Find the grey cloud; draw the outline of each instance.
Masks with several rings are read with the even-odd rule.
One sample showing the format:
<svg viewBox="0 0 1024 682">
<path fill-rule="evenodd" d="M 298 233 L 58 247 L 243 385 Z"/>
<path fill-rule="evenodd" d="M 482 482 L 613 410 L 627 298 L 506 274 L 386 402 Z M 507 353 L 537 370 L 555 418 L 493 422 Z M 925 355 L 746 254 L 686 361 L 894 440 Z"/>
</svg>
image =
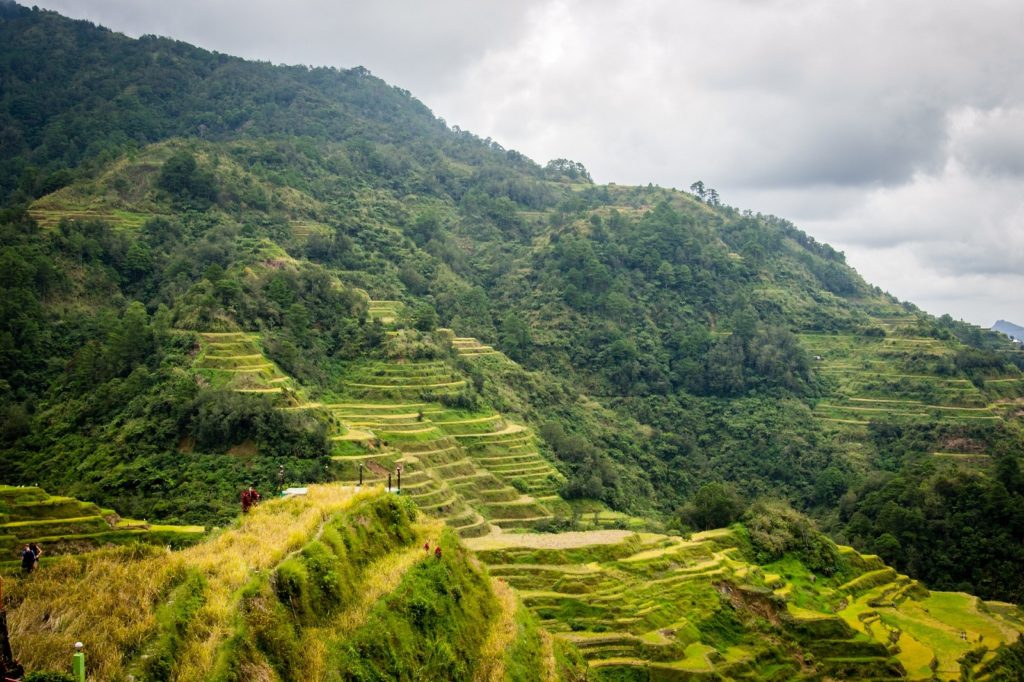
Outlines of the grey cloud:
<svg viewBox="0 0 1024 682">
<path fill-rule="evenodd" d="M 349 67 L 362 65 L 394 84 L 411 89 L 421 99 L 457 78 L 463 68 L 488 49 L 499 49 L 520 37 L 529 8 L 538 0 L 513 3 L 483 3 L 472 0 L 446 0 L 442 2 L 337 2 L 329 0 L 295 0 L 287 3 L 276 0 L 179 0 L 172 2 L 128 0 L 45 0 L 44 6 L 74 17 L 87 18 L 129 35 L 154 34 L 169 36 L 208 48 L 244 57 L 280 63 Z"/>
<path fill-rule="evenodd" d="M 954 317 L 985 326 L 991 325 L 996 319 L 1024 319 L 1024 302 L 1017 293 L 1024 288 L 1024 274 L 1019 273 L 1000 275 L 957 274 L 937 269 L 912 245 L 902 245 L 896 248 L 867 250 L 854 246 L 846 246 L 847 259 L 864 277 L 904 300 L 908 300 L 934 315 L 950 314 Z"/>
<path fill-rule="evenodd" d="M 43 0 L 48 6 L 134 34 L 160 33 L 242 56 L 280 62 L 366 67 L 392 83 L 407 88 L 445 119 L 543 161 L 564 156 L 584 162 L 598 181 L 685 187 L 699 177 L 718 189 L 728 203 L 792 219 L 815 236 L 843 248 L 868 279 L 939 314 L 949 311 L 966 317 L 964 295 L 989 317 L 995 305 L 1004 306 L 1002 317 L 1022 322 L 1019 304 L 1006 295 L 1021 256 L 1020 236 L 1024 231 L 1024 51 L 1019 47 L 1024 5 L 1018 0 L 979 0 L 969 3 L 901 0 L 842 3 L 825 0 L 722 0 L 682 3 L 671 0 L 531 0 L 525 3 L 470 0 L 369 3 L 261 0 L 183 0 L 174 3 L 132 0 Z"/>
<path fill-rule="evenodd" d="M 1017 107 L 1008 109 L 1000 108 L 984 111 L 969 109 L 952 114 L 949 154 L 961 160 L 973 172 L 1001 175 L 1024 176 L 1024 103 Z"/>
</svg>

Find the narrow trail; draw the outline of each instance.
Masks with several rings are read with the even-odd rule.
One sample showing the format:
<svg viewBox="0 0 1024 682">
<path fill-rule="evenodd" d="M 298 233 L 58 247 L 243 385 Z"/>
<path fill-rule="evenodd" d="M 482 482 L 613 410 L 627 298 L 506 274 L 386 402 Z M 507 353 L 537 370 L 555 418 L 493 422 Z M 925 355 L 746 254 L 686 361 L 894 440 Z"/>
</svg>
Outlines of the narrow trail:
<svg viewBox="0 0 1024 682">
<path fill-rule="evenodd" d="M 365 569 L 366 579 L 360 587 L 358 594 L 358 601 L 331 619 L 331 623 L 327 626 L 307 629 L 303 635 L 304 668 L 296 673 L 296 679 L 324 679 L 330 651 L 330 643 L 349 635 L 365 622 L 372 608 L 399 585 L 405 575 L 416 563 L 432 558 L 432 553 L 424 551 L 423 542 L 429 542 L 431 547 L 436 546 L 443 527 L 442 523 L 432 522 L 427 524 L 417 523 L 415 527 L 417 531 L 416 538 L 411 547 L 400 552 L 388 554 Z"/>
<path fill-rule="evenodd" d="M 308 496 L 285 500 L 271 500 L 260 505 L 247 517 L 243 518 L 240 527 L 182 553 L 185 564 L 198 569 L 207 578 L 206 601 L 196 615 L 191 635 L 183 644 L 180 666 L 176 672 L 175 680 L 188 681 L 205 679 L 221 654 L 222 644 L 230 636 L 242 589 L 254 571 L 270 569 L 304 546 L 314 534 L 321 533 L 327 519 L 349 507 L 364 496 L 350 488 L 337 486 L 310 486 Z"/>
</svg>

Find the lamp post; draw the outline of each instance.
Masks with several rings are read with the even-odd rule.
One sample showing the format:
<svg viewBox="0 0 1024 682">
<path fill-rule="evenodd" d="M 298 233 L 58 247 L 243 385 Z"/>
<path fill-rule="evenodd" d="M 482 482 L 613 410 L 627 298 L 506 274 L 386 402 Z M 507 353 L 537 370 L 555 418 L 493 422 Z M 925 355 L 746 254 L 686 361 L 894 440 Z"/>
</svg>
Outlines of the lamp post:
<svg viewBox="0 0 1024 682">
<path fill-rule="evenodd" d="M 82 651 L 84 644 L 79 641 L 74 644 L 76 651 L 72 657 L 72 675 L 76 682 L 85 682 L 86 678 L 85 665 L 85 659 L 84 652 Z"/>
</svg>

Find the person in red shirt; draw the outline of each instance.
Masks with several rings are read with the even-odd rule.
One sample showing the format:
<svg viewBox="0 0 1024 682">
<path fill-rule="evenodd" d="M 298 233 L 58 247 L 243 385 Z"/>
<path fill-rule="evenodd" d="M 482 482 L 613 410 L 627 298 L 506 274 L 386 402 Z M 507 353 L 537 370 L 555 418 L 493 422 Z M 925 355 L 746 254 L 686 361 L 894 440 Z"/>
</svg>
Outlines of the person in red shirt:
<svg viewBox="0 0 1024 682">
<path fill-rule="evenodd" d="M 255 489 L 254 484 L 248 487 L 241 495 L 241 504 L 243 513 L 248 513 L 252 507 L 260 501 L 261 497 L 259 493 Z"/>
</svg>

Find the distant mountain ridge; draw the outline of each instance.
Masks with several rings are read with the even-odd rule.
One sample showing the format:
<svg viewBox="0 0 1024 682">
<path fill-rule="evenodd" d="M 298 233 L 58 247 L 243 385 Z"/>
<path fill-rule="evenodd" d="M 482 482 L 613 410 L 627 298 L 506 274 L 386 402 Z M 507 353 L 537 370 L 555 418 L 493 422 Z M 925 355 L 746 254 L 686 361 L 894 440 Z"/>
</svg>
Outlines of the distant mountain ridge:
<svg viewBox="0 0 1024 682">
<path fill-rule="evenodd" d="M 998 320 L 991 328 L 992 330 L 1003 333 L 1019 341 L 1024 339 L 1024 327 L 1015 324 L 1004 320 Z"/>
</svg>

